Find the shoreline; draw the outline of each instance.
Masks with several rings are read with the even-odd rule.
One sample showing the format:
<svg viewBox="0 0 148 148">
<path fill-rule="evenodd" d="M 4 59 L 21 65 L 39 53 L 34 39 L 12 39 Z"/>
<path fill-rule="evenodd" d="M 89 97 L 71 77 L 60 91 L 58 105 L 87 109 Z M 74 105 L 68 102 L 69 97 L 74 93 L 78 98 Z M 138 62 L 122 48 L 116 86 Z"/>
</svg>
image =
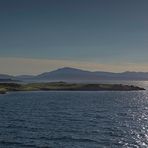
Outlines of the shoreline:
<svg viewBox="0 0 148 148">
<path fill-rule="evenodd" d="M 94 84 L 88 83 L 84 84 L 80 83 L 75 83 L 57 82 L 51 82 L 47 83 L 30 83 L 26 84 L 10 83 L 0 83 L 0 94 L 6 94 L 8 92 L 26 91 L 134 91 L 145 90 L 144 88 L 132 85 L 114 84 L 98 84 L 92 83 Z"/>
</svg>

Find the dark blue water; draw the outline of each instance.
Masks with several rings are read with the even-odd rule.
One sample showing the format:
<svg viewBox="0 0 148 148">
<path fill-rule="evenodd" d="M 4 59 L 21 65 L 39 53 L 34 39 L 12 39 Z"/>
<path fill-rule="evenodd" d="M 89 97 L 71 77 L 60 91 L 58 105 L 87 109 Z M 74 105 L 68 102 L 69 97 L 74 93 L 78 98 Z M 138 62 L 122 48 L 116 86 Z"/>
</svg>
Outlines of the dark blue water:
<svg viewBox="0 0 148 148">
<path fill-rule="evenodd" d="M 148 91 L 139 91 L 137 92 L 21 92 L 11 93 L 4 95 L 0 95 L 0 148 L 121 148 L 139 148 L 148 148 Z"/>
</svg>

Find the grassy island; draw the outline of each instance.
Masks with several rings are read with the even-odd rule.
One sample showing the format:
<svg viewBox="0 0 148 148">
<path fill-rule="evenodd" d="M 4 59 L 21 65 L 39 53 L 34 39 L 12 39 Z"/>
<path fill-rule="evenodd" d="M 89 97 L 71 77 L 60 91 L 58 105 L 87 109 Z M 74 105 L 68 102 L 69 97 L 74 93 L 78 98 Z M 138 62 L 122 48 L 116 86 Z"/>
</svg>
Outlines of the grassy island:
<svg viewBox="0 0 148 148">
<path fill-rule="evenodd" d="M 54 91 L 52 90 L 59 91 L 78 91 L 127 91 L 142 90 L 146 90 L 143 88 L 131 85 L 113 84 L 88 84 L 74 83 L 56 82 L 51 82 L 49 83 L 34 83 L 26 84 L 8 83 L 0 83 L 0 94 L 5 94 L 6 92 L 19 91 L 42 91 L 40 90 L 47 91 Z"/>
</svg>

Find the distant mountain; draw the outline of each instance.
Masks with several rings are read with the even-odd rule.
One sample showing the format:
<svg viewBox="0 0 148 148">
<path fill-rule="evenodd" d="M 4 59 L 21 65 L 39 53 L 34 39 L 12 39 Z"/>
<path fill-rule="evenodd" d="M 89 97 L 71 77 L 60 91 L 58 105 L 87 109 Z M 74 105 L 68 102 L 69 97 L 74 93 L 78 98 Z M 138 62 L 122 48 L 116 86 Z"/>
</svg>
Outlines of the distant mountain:
<svg viewBox="0 0 148 148">
<path fill-rule="evenodd" d="M 92 72 L 79 69 L 67 67 L 63 67 L 65 68 L 61 68 L 54 71 L 48 72 L 43 73 L 33 78 L 35 78 L 36 79 L 54 81 L 91 81 L 108 80 L 148 80 L 148 72 L 129 72 L 129 71 L 121 73 L 106 72 L 100 71 Z"/>
<path fill-rule="evenodd" d="M 69 81 L 67 82 L 74 81 L 95 81 L 101 79 L 97 76 L 98 75 L 92 72 L 79 69 L 74 68 L 64 67 L 65 68 L 61 68 L 54 71 L 43 73 L 37 76 L 36 79 L 42 79 L 52 81 Z"/>
<path fill-rule="evenodd" d="M 37 76 L 36 78 L 39 79 L 57 80 L 58 81 L 67 81 L 82 80 L 86 80 L 88 78 L 95 79 L 98 77 L 95 77 L 95 74 L 89 71 L 86 71 L 78 69 L 66 67 L 63 68 L 59 69 L 58 69 L 54 71 L 43 73 Z"/>
<path fill-rule="evenodd" d="M 14 78 L 21 79 L 21 80 L 24 79 L 32 79 L 36 76 L 32 75 L 19 75 Z"/>
<path fill-rule="evenodd" d="M 0 79 L 15 79 L 15 77 L 10 75 L 4 74 L 0 74 Z"/>
<path fill-rule="evenodd" d="M 35 81 L 59 81 L 72 82 L 76 81 L 93 82 L 103 80 L 137 80 L 135 81 L 142 80 L 148 80 L 148 72 L 131 72 L 129 71 L 121 73 L 105 72 L 101 71 L 97 71 L 93 72 L 79 69 L 67 67 L 64 67 L 50 72 L 46 72 L 38 75 L 37 76 L 29 75 L 25 75 L 15 76 L 0 74 L 0 80 L 5 79 L 17 80 L 24 81 L 34 82 Z"/>
<path fill-rule="evenodd" d="M 13 76 L 5 74 L 0 74 L 0 81 L 1 83 L 6 82 L 18 82 L 17 78 Z"/>
</svg>

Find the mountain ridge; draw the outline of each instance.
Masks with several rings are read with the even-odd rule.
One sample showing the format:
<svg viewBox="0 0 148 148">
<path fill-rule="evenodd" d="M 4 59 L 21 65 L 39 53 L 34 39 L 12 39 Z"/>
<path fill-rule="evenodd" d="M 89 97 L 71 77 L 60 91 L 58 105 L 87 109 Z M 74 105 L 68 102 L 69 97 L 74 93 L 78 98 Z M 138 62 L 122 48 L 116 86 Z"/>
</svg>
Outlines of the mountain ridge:
<svg viewBox="0 0 148 148">
<path fill-rule="evenodd" d="M 26 80 L 39 80 L 56 81 L 82 81 L 91 80 L 95 81 L 100 80 L 148 80 L 148 72 L 141 72 L 127 71 L 118 73 L 112 72 L 98 71 L 94 71 L 84 70 L 76 68 L 68 67 L 63 67 L 52 71 L 46 72 L 40 73 L 42 74 L 34 75 L 22 75 L 14 76 L 10 75 L 0 74 L 0 79 L 9 79 Z"/>
</svg>

